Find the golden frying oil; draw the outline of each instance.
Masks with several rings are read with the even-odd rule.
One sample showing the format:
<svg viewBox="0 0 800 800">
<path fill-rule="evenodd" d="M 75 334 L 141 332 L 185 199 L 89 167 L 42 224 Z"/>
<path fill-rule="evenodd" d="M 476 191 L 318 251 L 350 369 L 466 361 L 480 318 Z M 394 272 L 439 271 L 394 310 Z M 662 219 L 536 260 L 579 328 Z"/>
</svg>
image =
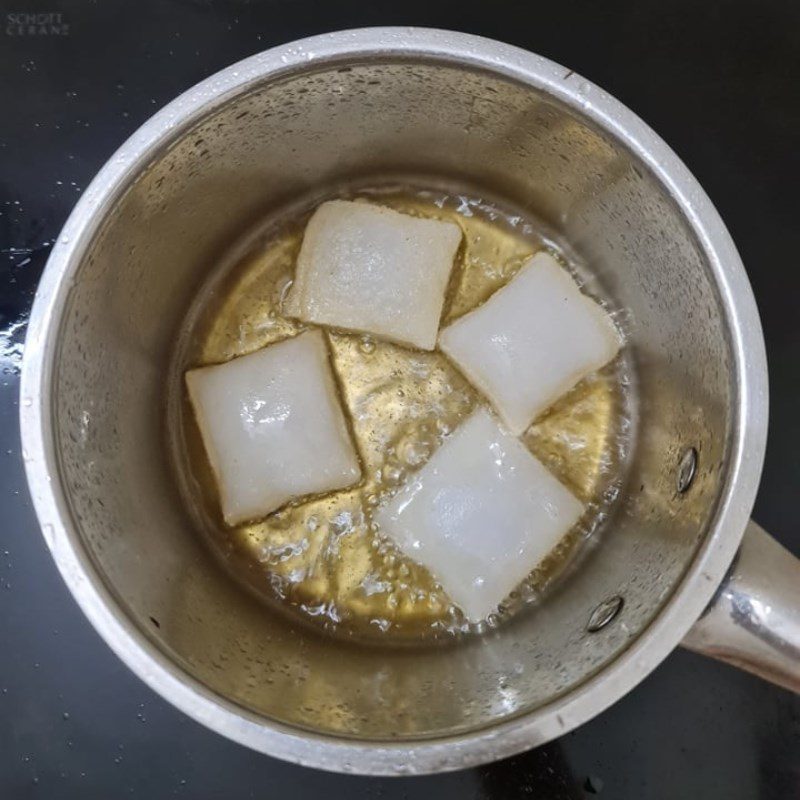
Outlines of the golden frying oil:
<svg viewBox="0 0 800 800">
<path fill-rule="evenodd" d="M 267 224 L 222 265 L 196 302 L 178 346 L 170 379 L 169 424 L 179 483 L 190 510 L 227 566 L 257 592 L 301 617 L 344 635 L 418 640 L 456 634 L 493 625 L 536 599 L 562 574 L 603 519 L 618 490 L 627 450 L 629 422 L 626 364 L 623 357 L 581 383 L 533 423 L 522 440 L 588 507 L 585 517 L 492 619 L 470 627 L 427 571 L 401 555 L 370 521 L 370 512 L 421 466 L 447 435 L 483 400 L 441 353 L 412 350 L 367 336 L 328 331 L 331 357 L 362 462 L 364 479 L 357 487 L 287 506 L 262 520 L 227 529 L 222 520 L 213 477 L 181 378 L 187 368 L 223 362 L 298 333 L 304 326 L 281 315 L 282 302 L 291 281 L 305 223 L 313 208 L 308 206 Z M 539 224 L 477 197 L 394 185 L 338 194 L 353 199 L 364 198 L 410 214 L 456 222 L 464 234 L 444 308 L 443 324 L 467 312 L 509 281 L 527 257 L 546 246 L 571 267 Z"/>
</svg>

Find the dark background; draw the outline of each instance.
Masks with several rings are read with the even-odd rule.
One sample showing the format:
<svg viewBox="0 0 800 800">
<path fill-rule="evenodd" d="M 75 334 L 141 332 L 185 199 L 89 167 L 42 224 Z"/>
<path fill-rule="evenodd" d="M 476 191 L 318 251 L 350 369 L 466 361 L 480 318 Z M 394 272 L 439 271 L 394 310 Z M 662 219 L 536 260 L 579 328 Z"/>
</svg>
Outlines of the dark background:
<svg viewBox="0 0 800 800">
<path fill-rule="evenodd" d="M 680 650 L 610 711 L 557 742 L 506 762 L 446 776 L 383 780 L 329 775 L 284 764 L 232 744 L 179 714 L 129 673 L 90 629 L 60 581 L 38 531 L 24 484 L 17 426 L 18 375 L 26 313 L 52 241 L 83 188 L 105 160 L 141 122 L 181 91 L 224 66 L 277 43 L 332 29 L 384 24 L 416 24 L 479 33 L 531 49 L 583 74 L 622 100 L 654 127 L 687 163 L 721 211 L 742 254 L 761 310 L 771 371 L 771 424 L 766 466 L 754 516 L 795 553 L 800 553 L 797 497 L 800 486 L 800 329 L 798 325 L 800 230 L 800 4 L 793 2 L 683 2 L 672 0 L 577 2 L 446 1 L 370 2 L 148 0 L 137 3 L 0 0 L 0 422 L 0 798 L 242 798 L 518 798 L 547 799 L 602 797 L 619 799 L 796 800 L 800 797 L 800 699 L 743 674 Z M 16 35 L 11 15 L 27 11 L 60 13 L 61 35 Z"/>
</svg>

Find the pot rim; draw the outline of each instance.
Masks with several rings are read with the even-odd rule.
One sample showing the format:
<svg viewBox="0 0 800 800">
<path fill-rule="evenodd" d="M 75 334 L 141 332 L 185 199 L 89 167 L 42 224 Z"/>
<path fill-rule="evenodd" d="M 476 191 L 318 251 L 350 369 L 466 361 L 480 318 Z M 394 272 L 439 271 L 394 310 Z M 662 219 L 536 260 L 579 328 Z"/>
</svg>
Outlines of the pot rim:
<svg viewBox="0 0 800 800">
<path fill-rule="evenodd" d="M 233 64 L 189 89 L 146 121 L 103 166 L 73 210 L 55 244 L 38 288 L 29 321 L 21 381 L 20 415 L 23 455 L 30 491 L 45 540 L 67 586 L 94 628 L 126 665 L 162 697 L 200 723 L 250 748 L 291 762 L 333 771 L 380 775 L 419 774 L 459 769 L 509 756 L 556 738 L 595 716 L 634 687 L 671 652 L 710 602 L 737 550 L 755 498 L 765 451 L 768 408 L 766 355 L 757 308 L 740 257 L 716 209 L 691 173 L 660 137 L 624 105 L 571 70 L 519 48 L 475 35 L 411 27 L 383 27 L 334 32 L 278 46 Z M 733 355 L 733 380 L 739 405 L 735 408 L 727 477 L 707 536 L 678 586 L 645 631 L 620 655 L 584 683 L 541 708 L 486 728 L 453 736 L 397 742 L 370 742 L 309 732 L 265 718 L 222 697 L 181 670 L 130 620 L 105 586 L 84 549 L 57 476 L 57 457 L 53 433 L 51 381 L 62 312 L 82 255 L 108 211 L 147 163 L 179 133 L 235 96 L 263 81 L 334 61 L 416 57 L 489 71 L 545 92 L 594 123 L 638 156 L 661 182 L 691 226 L 713 274 L 726 316 Z"/>
</svg>

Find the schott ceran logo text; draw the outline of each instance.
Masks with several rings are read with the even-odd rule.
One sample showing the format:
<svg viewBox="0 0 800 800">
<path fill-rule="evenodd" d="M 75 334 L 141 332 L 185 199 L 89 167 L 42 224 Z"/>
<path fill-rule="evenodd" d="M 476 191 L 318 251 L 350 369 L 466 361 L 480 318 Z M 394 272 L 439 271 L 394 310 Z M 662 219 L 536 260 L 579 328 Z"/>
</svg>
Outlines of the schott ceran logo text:
<svg viewBox="0 0 800 800">
<path fill-rule="evenodd" d="M 69 25 L 61 12 L 40 12 L 36 13 L 26 12 L 18 12 L 16 13 L 7 13 L 6 18 L 5 33 L 9 36 L 69 36 Z"/>
</svg>

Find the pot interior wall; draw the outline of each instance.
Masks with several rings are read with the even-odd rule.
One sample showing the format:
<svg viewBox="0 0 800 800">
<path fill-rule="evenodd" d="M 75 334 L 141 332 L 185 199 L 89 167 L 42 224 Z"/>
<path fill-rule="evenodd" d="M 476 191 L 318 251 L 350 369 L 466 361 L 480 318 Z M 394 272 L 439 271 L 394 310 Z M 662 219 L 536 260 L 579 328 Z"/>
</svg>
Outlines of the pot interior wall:
<svg viewBox="0 0 800 800">
<path fill-rule="evenodd" d="M 675 587 L 709 525 L 725 473 L 725 450 L 735 406 L 723 312 L 701 251 L 675 205 L 632 155 L 571 111 L 529 88 L 499 77 L 444 63 L 388 60 L 325 65 L 250 88 L 187 130 L 176 129 L 173 139 L 125 192 L 85 250 L 64 314 L 55 377 L 55 421 L 63 482 L 83 545 L 126 614 L 182 669 L 218 694 L 269 718 L 318 731 L 367 739 L 423 737 L 473 729 L 528 711 L 574 688 L 621 653 L 644 629 Z M 178 497 L 164 442 L 164 380 L 176 330 L 195 293 L 220 252 L 264 213 L 315 188 L 353 177 L 391 172 L 429 174 L 467 182 L 535 212 L 569 240 L 622 308 L 638 374 L 638 430 L 628 483 L 598 545 L 545 605 L 480 638 L 456 646 L 395 649 L 335 642 L 269 611 L 232 581 L 206 551 Z M 597 634 L 586 633 L 588 615 L 599 602 L 617 594 L 626 599 L 621 617 Z M 690 445 L 699 451 L 699 471 L 690 493 L 676 493 L 676 473 L 681 454 Z"/>
</svg>

